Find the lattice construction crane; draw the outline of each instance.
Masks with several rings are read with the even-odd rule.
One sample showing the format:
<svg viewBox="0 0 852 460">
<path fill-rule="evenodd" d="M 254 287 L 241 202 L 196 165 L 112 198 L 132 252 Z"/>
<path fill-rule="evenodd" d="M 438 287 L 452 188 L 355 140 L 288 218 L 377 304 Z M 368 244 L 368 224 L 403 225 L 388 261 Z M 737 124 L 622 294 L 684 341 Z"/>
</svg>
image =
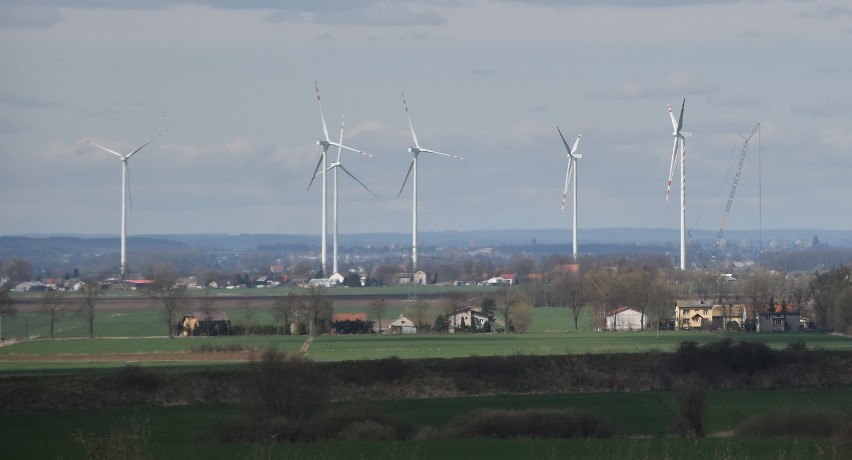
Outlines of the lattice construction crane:
<svg viewBox="0 0 852 460">
<path fill-rule="evenodd" d="M 713 257 L 711 258 L 714 269 L 716 265 L 718 253 L 723 235 L 729 216 L 738 183 L 746 155 L 749 143 L 754 134 L 758 132 L 761 124 L 757 123 L 751 130 L 747 136 L 740 134 L 744 141 L 740 155 L 732 186 L 727 203 L 725 211 L 722 218 L 720 227 L 714 247 Z"/>
</svg>

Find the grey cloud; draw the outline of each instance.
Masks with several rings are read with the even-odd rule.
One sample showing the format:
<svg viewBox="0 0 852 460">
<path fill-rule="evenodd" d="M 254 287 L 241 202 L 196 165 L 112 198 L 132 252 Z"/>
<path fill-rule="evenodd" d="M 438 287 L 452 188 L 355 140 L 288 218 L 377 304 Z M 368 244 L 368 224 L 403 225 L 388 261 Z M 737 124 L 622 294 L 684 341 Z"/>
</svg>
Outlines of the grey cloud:
<svg viewBox="0 0 852 460">
<path fill-rule="evenodd" d="M 800 13 L 804 17 L 815 17 L 830 20 L 845 17 L 852 17 L 852 8 L 836 5 L 830 6 L 818 5 L 813 11 Z"/>
<path fill-rule="evenodd" d="M 58 8 L 52 7 L 32 7 L 24 5 L 18 6 L 7 6 L 0 6 L 0 28 L 44 28 L 52 26 L 58 23 L 63 19 L 63 15 L 59 12 Z"/>
<path fill-rule="evenodd" d="M 17 108 L 45 108 L 58 106 L 59 104 L 55 102 L 46 101 L 33 97 L 25 96 L 21 96 L 14 94 L 4 93 L 0 93 L 0 106 L 7 106 Z"/>
<path fill-rule="evenodd" d="M 728 97 L 718 104 L 722 106 L 744 108 L 768 108 L 770 105 L 768 101 L 763 98 L 756 96 L 744 94 L 737 94 Z"/>
<path fill-rule="evenodd" d="M 425 26 L 440 25 L 446 23 L 446 19 L 439 14 L 428 12 L 417 12 L 396 3 L 366 3 L 353 8 L 351 4 L 344 8 L 319 10 L 315 9 L 297 9 L 277 10 L 267 15 L 267 20 L 274 22 L 304 22 L 339 25 L 380 26 Z"/>
<path fill-rule="evenodd" d="M 497 0 L 509 3 L 518 3 L 547 6 L 565 6 L 569 7 L 586 6 L 620 6 L 641 8 L 650 7 L 669 7 L 722 4 L 743 3 L 762 0 L 645 0 L 641 1 L 627 0 Z"/>
<path fill-rule="evenodd" d="M 798 113 L 808 115 L 819 118 L 832 117 L 852 112 L 852 97 L 848 96 L 844 97 L 834 98 L 825 97 L 822 101 L 797 104 L 792 105 L 790 109 L 790 113 Z"/>
<path fill-rule="evenodd" d="M 635 100 L 665 97 L 675 95 L 679 96 L 688 95 L 704 95 L 718 93 L 718 85 L 694 79 L 691 75 L 680 72 L 676 72 L 666 77 L 666 81 L 661 85 L 650 86 L 638 83 L 628 82 L 619 87 L 599 89 L 588 92 L 587 96 L 593 99 Z"/>
<path fill-rule="evenodd" d="M 17 134 L 21 133 L 24 129 L 24 124 L 18 120 L 14 120 L 8 119 L 4 117 L 0 117 L 0 134 Z"/>
</svg>

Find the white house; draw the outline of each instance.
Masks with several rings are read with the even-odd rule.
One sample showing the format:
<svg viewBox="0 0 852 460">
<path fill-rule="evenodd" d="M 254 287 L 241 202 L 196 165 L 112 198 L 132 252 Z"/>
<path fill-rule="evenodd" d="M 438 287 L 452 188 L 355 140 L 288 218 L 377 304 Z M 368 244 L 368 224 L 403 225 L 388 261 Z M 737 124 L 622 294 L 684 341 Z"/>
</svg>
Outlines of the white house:
<svg viewBox="0 0 852 460">
<path fill-rule="evenodd" d="M 401 315 L 398 318 L 388 324 L 387 330 L 392 334 L 402 334 L 415 333 L 417 332 L 417 328 L 412 321 Z"/>
<path fill-rule="evenodd" d="M 606 330 L 624 331 L 639 330 L 643 330 L 647 328 L 647 316 L 638 311 L 626 306 L 621 306 L 607 312 L 606 319 Z"/>
<path fill-rule="evenodd" d="M 313 286 L 324 287 L 328 288 L 336 286 L 338 284 L 337 281 L 331 278 L 315 278 L 309 280 L 309 286 Z"/>
<path fill-rule="evenodd" d="M 446 315 L 448 327 L 448 332 L 453 333 L 457 331 L 461 331 L 469 327 L 474 326 L 478 330 L 482 328 L 491 318 L 490 316 L 480 311 L 478 307 L 466 306 L 453 311 Z"/>
</svg>

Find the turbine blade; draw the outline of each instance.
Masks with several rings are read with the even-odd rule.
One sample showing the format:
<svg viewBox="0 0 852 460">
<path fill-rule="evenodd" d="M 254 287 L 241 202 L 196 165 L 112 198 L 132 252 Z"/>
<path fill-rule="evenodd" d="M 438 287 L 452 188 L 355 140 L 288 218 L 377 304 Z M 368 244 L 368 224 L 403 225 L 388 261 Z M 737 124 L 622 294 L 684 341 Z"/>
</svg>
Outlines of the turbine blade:
<svg viewBox="0 0 852 460">
<path fill-rule="evenodd" d="M 323 158 L 321 155 L 317 164 L 314 172 L 310 179 L 307 189 L 308 190 L 310 189 L 313 182 L 322 165 L 322 162 Z"/>
<path fill-rule="evenodd" d="M 666 202 L 668 202 L 669 198 L 672 181 L 675 167 L 675 163 L 677 151 L 678 137 L 675 137 L 674 140 L 670 168 L 670 172 L 668 178 L 666 193 Z"/>
<path fill-rule="evenodd" d="M 318 103 L 320 110 L 324 136 L 324 140 L 328 141 L 330 139 L 322 105 L 317 81 L 315 79 L 315 87 L 317 98 Z"/>
<path fill-rule="evenodd" d="M 413 168 L 415 160 L 413 158 L 410 166 L 406 175 L 403 183 L 398 194 L 398 198 L 401 194 L 405 186 Z"/>
<path fill-rule="evenodd" d="M 420 152 L 430 153 L 439 155 L 446 156 L 458 159 L 463 159 L 463 157 L 461 156 L 436 151 L 427 149 L 420 149 Z"/>
<path fill-rule="evenodd" d="M 340 141 L 339 141 L 341 145 L 338 145 L 337 160 L 338 164 L 340 162 L 342 149 L 341 144 L 342 146 L 345 121 L 345 116 L 344 114 L 341 121 L 340 134 Z"/>
<path fill-rule="evenodd" d="M 113 150 L 98 144 L 88 139 L 84 138 L 81 137 L 81 139 L 105 151 L 115 155 L 122 158 L 124 157 L 123 155 Z"/>
<path fill-rule="evenodd" d="M 571 149 L 563 135 L 559 127 L 557 125 L 557 129 L 560 136 L 568 154 L 570 155 L 571 153 Z"/>
<path fill-rule="evenodd" d="M 677 121 L 673 114 L 671 106 L 667 104 L 667 108 L 670 116 L 673 128 L 673 132 L 677 134 L 678 126 Z"/>
<path fill-rule="evenodd" d="M 680 112 L 680 116 L 678 122 L 676 130 L 677 133 L 680 133 L 683 127 L 683 119 L 685 104 L 685 97 L 683 100 L 682 107 Z"/>
<path fill-rule="evenodd" d="M 376 196 L 376 194 L 371 191 L 365 184 L 358 179 L 352 174 L 342 165 L 338 165 L 341 170 L 342 170 L 353 179 L 356 181 L 364 188 L 370 193 L 374 196 Z"/>
<path fill-rule="evenodd" d="M 562 199 L 562 205 L 561 210 L 563 213 L 566 205 L 567 197 L 569 187 L 570 179 L 572 171 L 573 162 L 569 157 L 568 166 L 566 172 L 566 177 L 565 182 Z"/>
<path fill-rule="evenodd" d="M 141 146 L 137 148 L 125 156 L 129 158 L 136 153 L 148 145 L 152 142 L 158 137 L 162 135 L 164 133 L 160 132 L 162 133 L 159 133 L 154 137 L 150 140 Z"/>
<path fill-rule="evenodd" d="M 331 145 L 344 149 L 359 153 L 368 157 L 373 157 L 373 155 L 363 151 L 343 145 L 339 143 L 333 142 L 329 142 L 329 145 Z"/>
<path fill-rule="evenodd" d="M 407 116 L 410 127 L 412 137 L 416 148 L 420 150 L 420 148 L 413 125 L 404 95 L 402 92 L 402 97 L 405 111 Z"/>
<path fill-rule="evenodd" d="M 582 135 L 582 131 L 580 131 L 571 150 L 572 157 L 577 152 L 580 139 Z"/>
</svg>

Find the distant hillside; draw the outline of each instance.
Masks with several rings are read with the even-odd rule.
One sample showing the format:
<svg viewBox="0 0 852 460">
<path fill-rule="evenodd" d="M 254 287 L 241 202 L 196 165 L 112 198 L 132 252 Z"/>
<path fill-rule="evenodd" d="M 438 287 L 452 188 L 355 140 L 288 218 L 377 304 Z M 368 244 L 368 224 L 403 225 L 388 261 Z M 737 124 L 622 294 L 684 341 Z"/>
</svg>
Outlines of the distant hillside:
<svg viewBox="0 0 852 460">
<path fill-rule="evenodd" d="M 170 244 L 179 244 L 183 248 L 234 251 L 246 251 L 288 248 L 307 248 L 320 246 L 319 235 L 267 234 L 163 234 L 128 237 L 128 250 L 167 249 Z M 571 231 L 567 229 L 533 229 L 497 230 L 485 229 L 465 231 L 427 231 L 418 233 L 419 244 L 432 246 L 479 247 L 486 246 L 571 244 Z M 666 246 L 679 244 L 679 230 L 662 228 L 597 228 L 578 230 L 580 245 L 619 245 Z M 732 243 L 748 240 L 755 246 L 762 242 L 762 246 L 768 247 L 771 241 L 794 242 L 798 240 L 810 241 L 816 236 L 823 245 L 841 247 L 852 247 L 852 230 L 786 229 L 762 230 L 731 230 L 724 233 L 723 238 Z M 46 250 L 59 251 L 73 242 L 78 242 L 83 247 L 91 249 L 100 247 L 107 251 L 113 251 L 118 243 L 118 237 L 76 235 L 70 236 L 28 235 L 0 237 L 0 258 L 4 258 L 4 250 L 33 243 L 25 240 L 37 240 L 37 246 Z M 411 233 L 376 233 L 340 234 L 340 244 L 351 246 L 411 246 Z M 704 230 L 692 230 L 693 239 L 705 244 L 716 242 L 718 231 Z"/>
</svg>

